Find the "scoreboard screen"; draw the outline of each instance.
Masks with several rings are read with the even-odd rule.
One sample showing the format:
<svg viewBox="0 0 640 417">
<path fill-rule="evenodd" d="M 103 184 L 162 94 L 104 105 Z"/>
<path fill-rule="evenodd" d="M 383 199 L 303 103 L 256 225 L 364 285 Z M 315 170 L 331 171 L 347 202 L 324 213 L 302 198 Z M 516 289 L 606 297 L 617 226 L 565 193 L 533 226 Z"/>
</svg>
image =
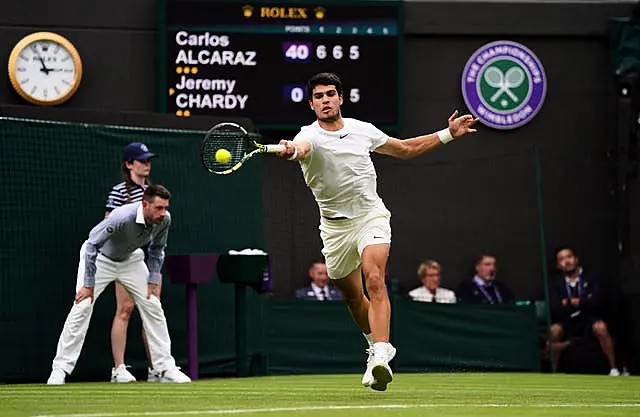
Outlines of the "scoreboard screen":
<svg viewBox="0 0 640 417">
<path fill-rule="evenodd" d="M 334 72 L 342 79 L 344 87 L 343 116 L 358 118 L 388 129 L 397 129 L 399 118 L 399 79 L 401 72 L 402 2 L 381 0 L 365 2 L 316 3 L 283 1 L 279 3 L 197 0 L 165 0 L 161 57 L 163 61 L 162 88 L 162 110 L 183 117 L 208 114 L 220 117 L 249 117 L 258 127 L 280 129 L 297 128 L 316 119 L 309 106 L 305 86 L 308 79 L 318 72 Z"/>
</svg>

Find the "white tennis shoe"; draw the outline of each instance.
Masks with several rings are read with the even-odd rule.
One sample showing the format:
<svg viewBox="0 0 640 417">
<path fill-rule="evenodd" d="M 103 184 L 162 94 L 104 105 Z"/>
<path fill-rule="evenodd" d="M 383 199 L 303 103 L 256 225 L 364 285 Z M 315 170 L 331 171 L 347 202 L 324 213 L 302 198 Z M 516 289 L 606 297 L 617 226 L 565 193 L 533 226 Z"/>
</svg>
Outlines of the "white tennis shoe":
<svg viewBox="0 0 640 417">
<path fill-rule="evenodd" d="M 396 348 L 389 343 L 385 346 L 387 347 L 386 352 L 380 352 L 377 358 L 373 347 L 366 349 L 368 355 L 367 362 L 367 367 L 362 379 L 363 386 L 370 387 L 375 390 L 382 391 L 386 390 L 386 386 L 392 379 L 392 372 L 388 364 L 396 355 Z M 382 367 L 374 372 L 374 368 L 379 368 Z M 386 369 L 383 372 L 382 368 Z"/>
<path fill-rule="evenodd" d="M 148 377 L 147 382 L 158 383 L 156 382 L 161 382 L 161 374 L 153 369 L 152 368 L 148 368 Z"/>
<path fill-rule="evenodd" d="M 48 385 L 61 385 L 65 384 L 66 373 L 62 370 L 57 368 L 54 368 L 51 373 L 49 378 L 47 382 Z"/>
<path fill-rule="evenodd" d="M 135 382 L 136 378 L 127 370 L 127 365 L 121 364 L 116 368 L 112 368 L 111 377 L 111 383 L 124 383 Z"/>
<path fill-rule="evenodd" d="M 160 383 L 188 383 L 192 381 L 188 376 L 181 372 L 179 367 L 174 367 L 160 373 Z"/>
</svg>

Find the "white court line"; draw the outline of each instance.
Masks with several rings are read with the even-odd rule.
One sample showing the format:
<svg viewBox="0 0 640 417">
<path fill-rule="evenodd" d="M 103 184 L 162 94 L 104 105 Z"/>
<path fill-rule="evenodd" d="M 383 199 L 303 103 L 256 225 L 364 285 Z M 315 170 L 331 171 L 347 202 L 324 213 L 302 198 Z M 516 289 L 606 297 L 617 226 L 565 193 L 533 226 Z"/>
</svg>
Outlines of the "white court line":
<svg viewBox="0 0 640 417">
<path fill-rule="evenodd" d="M 150 387 L 145 384 L 138 384 L 132 383 L 126 388 L 108 386 L 86 389 L 79 387 L 77 392 L 89 395 L 138 395 L 153 392 L 153 394 L 166 393 L 172 396 L 176 393 L 186 395 L 190 394 L 215 395 L 227 395 L 238 391 L 238 387 L 215 386 L 215 393 L 210 389 L 184 389 L 177 391 L 158 391 L 156 387 Z M 59 390 L 54 386 L 41 388 L 7 389 L 0 388 L 0 395 L 22 395 L 27 396 L 48 395 L 57 396 L 68 391 L 63 388 Z M 314 392 L 318 391 L 319 387 L 304 387 L 266 388 L 251 390 L 243 390 L 242 394 L 259 394 L 270 395 L 274 393 L 285 395 L 289 394 L 294 395 L 290 390 Z M 574 388 L 568 387 L 564 388 L 532 387 L 501 387 L 502 392 L 544 391 L 557 392 L 573 392 Z M 486 391 L 486 387 L 469 388 L 449 386 L 436 389 L 432 392 L 449 392 L 453 391 L 476 392 Z M 608 388 L 581 388 L 581 393 L 598 392 L 617 392 L 617 386 Z M 417 388 L 403 387 L 403 392 L 423 392 L 425 388 Z M 361 390 L 360 386 L 349 389 L 355 391 Z M 130 387 L 135 387 L 137 391 L 132 391 Z"/>
<path fill-rule="evenodd" d="M 366 409 L 401 409 L 424 408 L 640 408 L 640 403 L 586 404 L 475 404 L 471 403 L 467 404 L 446 404 L 414 404 L 412 405 L 402 404 L 325 406 L 287 407 L 271 408 L 249 409 L 226 409 L 170 411 L 128 412 L 96 413 L 62 414 L 37 415 L 32 417 L 118 417 L 141 416 L 172 416 L 205 415 L 240 414 L 259 413 L 270 413 L 304 411 L 347 410 Z"/>
</svg>

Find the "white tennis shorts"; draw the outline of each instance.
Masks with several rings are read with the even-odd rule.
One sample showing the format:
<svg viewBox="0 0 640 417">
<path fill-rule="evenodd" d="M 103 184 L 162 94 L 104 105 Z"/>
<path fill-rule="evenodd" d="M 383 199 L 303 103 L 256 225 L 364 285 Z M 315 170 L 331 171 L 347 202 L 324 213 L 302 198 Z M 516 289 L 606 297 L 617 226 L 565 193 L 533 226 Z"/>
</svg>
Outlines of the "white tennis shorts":
<svg viewBox="0 0 640 417">
<path fill-rule="evenodd" d="M 319 228 L 323 246 L 322 253 L 325 259 L 328 276 L 332 279 L 340 279 L 345 277 L 361 265 L 362 261 L 362 253 L 365 247 L 372 244 L 391 243 L 391 230 L 390 223 L 391 213 L 384 207 L 371 210 L 367 215 L 353 219 L 335 220 L 329 220 L 322 217 Z"/>
</svg>

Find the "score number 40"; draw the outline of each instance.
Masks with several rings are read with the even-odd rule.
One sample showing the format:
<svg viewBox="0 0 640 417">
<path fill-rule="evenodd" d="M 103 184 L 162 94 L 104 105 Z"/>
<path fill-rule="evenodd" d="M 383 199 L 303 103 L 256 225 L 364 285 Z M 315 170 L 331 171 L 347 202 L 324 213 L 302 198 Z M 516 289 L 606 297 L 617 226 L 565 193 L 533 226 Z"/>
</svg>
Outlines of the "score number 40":
<svg viewBox="0 0 640 417">
<path fill-rule="evenodd" d="M 292 101 L 297 103 L 302 102 L 305 98 L 305 90 L 301 87 L 293 87 L 290 91 L 290 97 Z M 356 103 L 360 101 L 360 94 L 358 88 L 354 88 L 349 90 L 349 102 Z"/>
<path fill-rule="evenodd" d="M 341 45 L 332 46 L 334 47 L 329 49 L 324 45 L 318 45 L 315 50 L 317 59 L 325 59 L 330 55 L 337 60 L 342 59 L 347 52 L 349 59 L 356 60 L 360 58 L 359 46 L 355 45 L 350 46 L 346 52 Z M 306 44 L 292 44 L 285 50 L 285 56 L 291 60 L 307 60 L 310 55 L 310 47 Z"/>
</svg>

